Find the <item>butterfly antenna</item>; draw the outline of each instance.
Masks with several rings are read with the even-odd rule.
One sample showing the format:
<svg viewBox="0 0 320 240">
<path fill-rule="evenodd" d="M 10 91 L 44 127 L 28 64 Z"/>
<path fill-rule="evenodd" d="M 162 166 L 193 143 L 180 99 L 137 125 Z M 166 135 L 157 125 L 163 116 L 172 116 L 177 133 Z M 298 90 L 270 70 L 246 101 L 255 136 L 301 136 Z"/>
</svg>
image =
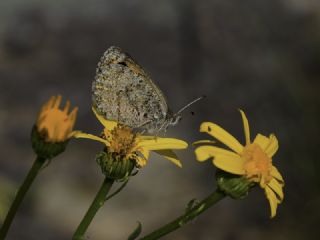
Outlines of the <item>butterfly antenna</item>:
<svg viewBox="0 0 320 240">
<path fill-rule="evenodd" d="M 192 101 L 180 109 L 175 115 L 179 115 L 181 113 L 186 109 L 195 103 L 205 98 L 206 96 L 204 95 L 202 96 L 197 98 Z"/>
</svg>

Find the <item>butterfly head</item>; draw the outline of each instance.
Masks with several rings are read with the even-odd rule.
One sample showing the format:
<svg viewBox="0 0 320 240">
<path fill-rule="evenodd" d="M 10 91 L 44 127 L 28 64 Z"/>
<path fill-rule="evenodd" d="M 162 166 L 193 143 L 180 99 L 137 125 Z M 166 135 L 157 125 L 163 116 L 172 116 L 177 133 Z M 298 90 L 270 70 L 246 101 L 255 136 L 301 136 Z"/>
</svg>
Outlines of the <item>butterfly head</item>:
<svg viewBox="0 0 320 240">
<path fill-rule="evenodd" d="M 162 130 L 162 128 L 166 129 L 170 126 L 175 126 L 181 121 L 182 117 L 182 112 L 188 108 L 193 104 L 204 98 L 206 96 L 202 96 L 195 99 L 194 100 L 183 107 L 176 113 L 171 113 L 173 112 L 169 111 L 168 112 L 164 126 L 161 127 Z"/>
</svg>

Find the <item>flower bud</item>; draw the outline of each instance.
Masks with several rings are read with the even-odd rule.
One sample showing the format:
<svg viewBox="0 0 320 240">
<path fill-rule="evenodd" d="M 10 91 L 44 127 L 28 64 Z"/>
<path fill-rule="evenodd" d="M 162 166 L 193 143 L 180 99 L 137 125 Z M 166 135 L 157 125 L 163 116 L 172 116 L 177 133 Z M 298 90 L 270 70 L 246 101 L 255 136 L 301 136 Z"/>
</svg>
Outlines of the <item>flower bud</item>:
<svg viewBox="0 0 320 240">
<path fill-rule="evenodd" d="M 136 160 L 123 158 L 122 156 L 117 154 L 104 151 L 101 151 L 98 155 L 97 153 L 96 160 L 98 164 L 99 164 L 104 175 L 109 178 L 115 180 L 120 180 L 124 179 L 129 176 L 133 170 L 135 166 L 135 161 Z"/>
<path fill-rule="evenodd" d="M 42 136 L 40 132 L 39 133 L 36 126 L 34 126 L 31 133 L 31 137 L 32 147 L 36 154 L 40 157 L 46 159 L 50 159 L 58 155 L 64 151 L 69 140 L 68 140 L 61 142 L 55 142 L 57 143 L 51 142 L 47 142 L 44 136 Z"/>
<path fill-rule="evenodd" d="M 76 106 L 69 114 L 70 107 L 70 103 L 71 102 L 67 101 L 64 108 L 60 108 L 62 98 L 59 94 L 58 96 L 52 96 L 42 107 L 39 113 L 35 124 L 32 130 L 31 137 L 32 146 L 36 154 L 40 157 L 46 159 L 52 158 L 56 156 L 64 151 L 69 140 L 73 136 L 74 132 L 73 129 L 76 119 L 78 109 Z"/>
<path fill-rule="evenodd" d="M 219 189 L 227 195 L 234 199 L 242 199 L 246 197 L 251 187 L 255 185 L 254 183 L 249 181 L 245 178 L 242 176 L 232 174 L 225 172 L 221 170 L 217 170 L 216 175 L 217 184 Z"/>
</svg>

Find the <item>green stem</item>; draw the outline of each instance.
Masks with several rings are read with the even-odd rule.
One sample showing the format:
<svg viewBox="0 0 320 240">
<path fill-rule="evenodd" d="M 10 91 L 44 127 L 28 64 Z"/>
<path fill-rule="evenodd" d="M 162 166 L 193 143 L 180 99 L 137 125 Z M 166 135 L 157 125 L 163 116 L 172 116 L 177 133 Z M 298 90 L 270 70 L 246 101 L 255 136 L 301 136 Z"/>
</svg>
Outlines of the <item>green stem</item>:
<svg viewBox="0 0 320 240">
<path fill-rule="evenodd" d="M 224 193 L 218 190 L 217 190 L 211 194 L 201 202 L 199 203 L 195 206 L 188 210 L 181 216 L 177 218 L 173 221 L 156 230 L 149 234 L 139 239 L 142 240 L 151 240 L 158 239 L 163 236 L 181 227 L 192 220 L 206 210 L 217 203 L 218 202 L 225 197 Z"/>
<path fill-rule="evenodd" d="M 74 234 L 72 239 L 75 240 L 80 240 L 84 239 L 84 235 L 87 229 L 95 216 L 97 212 L 103 205 L 105 201 L 107 195 L 113 184 L 114 180 L 110 179 L 106 177 L 99 190 L 94 200 L 88 210 L 77 229 Z"/>
<path fill-rule="evenodd" d="M 0 240 L 4 240 L 7 234 L 11 224 L 21 203 L 23 200 L 25 195 L 33 182 L 39 171 L 45 162 L 46 160 L 45 158 L 37 157 L 33 165 L 21 186 L 19 189 L 13 202 L 5 219 L 0 231 Z"/>
</svg>

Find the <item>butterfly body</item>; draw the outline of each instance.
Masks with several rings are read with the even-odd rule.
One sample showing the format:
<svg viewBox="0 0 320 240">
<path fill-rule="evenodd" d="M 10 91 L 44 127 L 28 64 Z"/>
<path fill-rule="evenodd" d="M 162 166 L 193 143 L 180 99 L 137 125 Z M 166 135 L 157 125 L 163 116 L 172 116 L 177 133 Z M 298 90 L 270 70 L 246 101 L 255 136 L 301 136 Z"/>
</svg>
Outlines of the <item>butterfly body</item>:
<svg viewBox="0 0 320 240">
<path fill-rule="evenodd" d="M 153 132 L 158 129 L 166 127 L 177 120 L 168 108 L 165 97 L 161 91 L 154 83 L 144 69 L 140 66 L 127 54 L 117 47 L 111 47 L 103 54 L 97 67 L 95 79 L 92 86 L 93 106 L 99 113 L 107 119 L 116 121 L 127 126 Z"/>
</svg>

